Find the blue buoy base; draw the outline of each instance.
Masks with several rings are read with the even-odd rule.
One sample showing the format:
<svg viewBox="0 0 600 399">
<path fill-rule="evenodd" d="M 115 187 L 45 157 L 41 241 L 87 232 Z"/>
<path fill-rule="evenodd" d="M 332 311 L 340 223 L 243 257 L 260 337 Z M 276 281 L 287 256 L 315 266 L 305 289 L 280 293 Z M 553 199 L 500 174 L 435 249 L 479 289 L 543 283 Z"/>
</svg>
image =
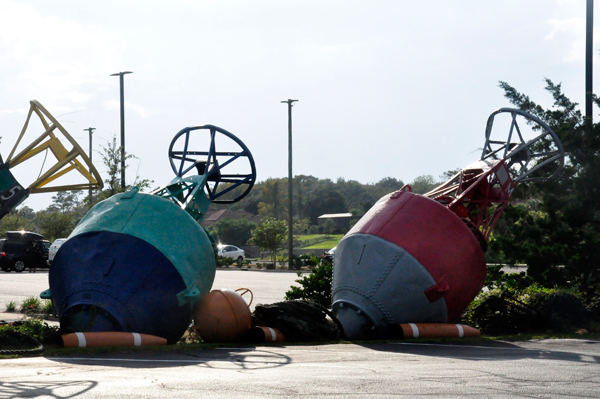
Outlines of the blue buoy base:
<svg viewBox="0 0 600 399">
<path fill-rule="evenodd" d="M 122 331 L 149 334 L 165 338 L 171 345 L 178 341 L 191 323 L 193 309 L 190 303 L 179 305 L 177 294 L 185 290 L 186 286 L 180 274 L 170 261 L 157 249 L 142 239 L 126 234 L 103 231 L 95 231 L 74 236 L 63 244 L 56 256 L 49 274 L 49 280 L 52 297 L 62 327 L 82 332 Z"/>
</svg>

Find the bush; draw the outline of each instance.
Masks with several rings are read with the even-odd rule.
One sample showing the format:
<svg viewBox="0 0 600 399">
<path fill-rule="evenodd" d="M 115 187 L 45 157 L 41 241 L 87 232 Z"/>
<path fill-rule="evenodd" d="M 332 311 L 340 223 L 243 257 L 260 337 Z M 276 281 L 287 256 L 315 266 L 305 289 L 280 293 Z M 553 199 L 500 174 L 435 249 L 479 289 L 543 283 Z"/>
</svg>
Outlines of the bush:
<svg viewBox="0 0 600 399">
<path fill-rule="evenodd" d="M 9 330 L 17 331 L 30 336 L 41 342 L 58 330 L 58 326 L 50 326 L 45 322 L 40 319 L 34 318 L 28 318 L 26 319 L 17 321 L 10 324 L 0 326 L 0 341 L 2 341 L 2 336 L 7 337 L 3 333 Z"/>
<path fill-rule="evenodd" d="M 327 308 L 331 308 L 332 298 L 332 265 L 328 264 L 325 264 L 314 267 L 309 275 L 303 277 L 299 271 L 298 274 L 299 279 L 295 280 L 302 287 L 293 286 L 286 292 L 285 297 L 286 300 L 297 300 L 295 299 L 309 300 Z"/>
<path fill-rule="evenodd" d="M 42 312 L 47 315 L 50 315 L 54 313 L 54 309 L 53 304 L 51 300 L 45 300 L 41 307 Z"/>
<path fill-rule="evenodd" d="M 554 288 L 550 289 L 536 284 L 532 284 L 523 288 L 507 288 L 507 284 L 500 284 L 489 291 L 479 294 L 462 316 L 461 322 L 481 329 L 484 334 L 494 335 L 547 332 L 568 333 L 581 328 L 588 328 L 600 320 L 600 314 L 586 308 L 579 297 L 581 295 L 575 288 L 565 289 Z M 511 280 L 513 282 L 522 279 L 522 276 Z"/>
<path fill-rule="evenodd" d="M 301 259 L 302 263 L 303 266 L 307 266 L 308 267 L 313 268 L 318 265 L 320 261 L 318 257 L 314 256 L 312 256 L 309 254 L 304 254 L 299 257 Z"/>
<path fill-rule="evenodd" d="M 21 307 L 20 309 L 22 313 L 29 313 L 27 314 L 35 313 L 39 313 L 41 308 L 41 300 L 35 297 L 28 297 L 21 303 Z"/>
<path fill-rule="evenodd" d="M 227 257 L 217 256 L 216 259 L 216 263 L 218 268 L 220 268 L 224 266 L 227 268 L 229 268 L 229 266 L 233 265 L 234 261 L 234 259 Z"/>
</svg>

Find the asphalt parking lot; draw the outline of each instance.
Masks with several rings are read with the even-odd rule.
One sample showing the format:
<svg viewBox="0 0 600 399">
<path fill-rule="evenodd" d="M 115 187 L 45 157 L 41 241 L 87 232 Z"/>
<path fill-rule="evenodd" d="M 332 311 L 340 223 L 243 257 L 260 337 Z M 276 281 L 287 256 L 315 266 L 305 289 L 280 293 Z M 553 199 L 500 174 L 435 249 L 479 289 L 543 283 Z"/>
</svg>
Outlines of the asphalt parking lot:
<svg viewBox="0 0 600 399">
<path fill-rule="evenodd" d="M 478 341 L 429 342 L 421 341 L 323 345 L 243 346 L 223 348 L 190 350 L 170 347 L 160 351 L 93 353 L 84 354 L 73 351 L 68 355 L 0 360 L 0 398 L 91 398 L 104 397 L 127 398 L 201 397 L 220 398 L 313 398 L 370 398 L 417 397 L 538 398 L 573 397 L 596 398 L 600 396 L 600 340 L 567 339 L 502 342 L 482 339 Z M 283 299 L 285 292 L 297 277 L 293 272 L 251 272 L 231 269 L 218 271 L 214 288 L 251 288 L 255 294 L 255 303 L 272 303 Z M 35 295 L 47 288 L 47 272 L 32 274 L 0 273 L 0 306 L 4 306 L 6 298 L 17 299 Z"/>
<path fill-rule="evenodd" d="M 236 268 L 217 269 L 216 277 L 212 289 L 229 288 L 227 289 L 248 288 L 253 292 L 254 298 L 251 308 L 259 303 L 268 304 L 284 300 L 286 292 L 298 277 L 294 271 L 282 270 L 256 270 L 242 271 Z M 6 304 L 11 300 L 18 303 L 31 296 L 39 297 L 40 293 L 48 288 L 48 269 L 42 269 L 35 273 L 0 272 L 0 314 L 6 310 Z M 4 317 L 11 317 L 10 313 Z M 0 319 L 4 318 L 0 315 Z"/>
<path fill-rule="evenodd" d="M 128 353 L 110 353 L 0 360 L 0 398 L 30 397 L 35 398 L 162 398 L 166 397 L 189 398 L 205 397 L 216 398 L 363 398 L 428 397 L 457 398 L 555 398 L 560 397 L 597 398 L 600 384 L 600 342 L 587 340 L 543 340 L 528 342 L 470 342 L 441 343 L 411 342 L 294 346 L 239 348 Z"/>
</svg>

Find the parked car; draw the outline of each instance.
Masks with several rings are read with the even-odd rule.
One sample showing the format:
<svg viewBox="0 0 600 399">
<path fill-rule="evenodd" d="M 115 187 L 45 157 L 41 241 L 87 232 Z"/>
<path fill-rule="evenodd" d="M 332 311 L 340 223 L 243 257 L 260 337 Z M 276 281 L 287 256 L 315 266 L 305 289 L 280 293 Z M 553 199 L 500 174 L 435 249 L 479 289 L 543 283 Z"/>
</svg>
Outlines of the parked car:
<svg viewBox="0 0 600 399">
<path fill-rule="evenodd" d="M 218 256 L 227 257 L 234 259 L 239 263 L 243 262 L 245 259 L 245 251 L 235 246 L 231 245 L 225 245 L 221 244 L 217 246 L 218 250 Z"/>
<path fill-rule="evenodd" d="M 12 271 L 21 272 L 28 268 L 39 268 L 48 267 L 47 262 L 49 248 L 51 243 L 44 239 L 42 235 L 33 232 L 17 231 L 6 232 L 7 238 L 0 240 L 0 267 L 3 271 L 8 272 Z"/>
<path fill-rule="evenodd" d="M 323 254 L 321 260 L 321 264 L 333 264 L 335 249 L 336 251 L 336 247 L 333 248 Z"/>
<path fill-rule="evenodd" d="M 59 249 L 62 245 L 63 243 L 67 241 L 67 239 L 65 238 L 59 238 L 54 241 L 49 248 L 48 252 L 47 263 L 50 266 Z"/>
</svg>

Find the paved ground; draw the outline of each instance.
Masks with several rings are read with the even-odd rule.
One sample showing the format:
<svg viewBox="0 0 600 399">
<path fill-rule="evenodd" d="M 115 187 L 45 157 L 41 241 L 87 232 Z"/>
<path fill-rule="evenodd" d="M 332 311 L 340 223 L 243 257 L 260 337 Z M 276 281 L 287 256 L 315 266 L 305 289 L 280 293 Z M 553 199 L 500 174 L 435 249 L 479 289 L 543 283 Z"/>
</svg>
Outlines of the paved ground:
<svg viewBox="0 0 600 399">
<path fill-rule="evenodd" d="M 241 398 L 381 398 L 404 397 L 479 398 L 553 398 L 562 397 L 597 398 L 600 394 L 600 342 L 583 340 L 544 340 L 519 343 L 495 342 L 471 344 L 437 344 L 402 342 L 386 344 L 301 346 L 238 348 L 168 352 L 118 353 L 0 360 L 0 398 L 96 398 L 101 397 L 124 398 Z"/>
<path fill-rule="evenodd" d="M 75 351 L 69 356 L 10 359 L 0 360 L 0 398 L 94 398 L 103 397 L 126 398 L 195 398 L 199 397 L 222 398 L 333 398 L 452 397 L 485 398 L 511 398 L 600 397 L 600 340 L 541 340 L 516 343 L 494 341 L 439 343 L 401 341 L 393 343 L 299 346 L 289 345 L 280 347 L 232 348 L 129 353 L 79 354 Z M 255 302 L 270 303 L 282 300 L 285 292 L 297 277 L 294 273 L 227 270 L 219 270 L 214 288 L 231 288 L 248 287 L 255 292 Z M 35 295 L 47 288 L 47 272 L 33 274 L 0 273 L 0 312 L 7 300 L 19 300 Z"/>
<path fill-rule="evenodd" d="M 257 303 L 268 304 L 284 300 L 285 293 L 298 277 L 295 272 L 284 270 L 256 270 L 244 271 L 233 269 L 218 269 L 213 287 L 214 289 L 226 288 L 230 289 L 249 288 L 253 293 L 255 298 L 251 306 L 252 310 Z M 40 293 L 48 288 L 48 270 L 43 270 L 36 273 L 28 273 L 0 272 L 0 320 L 8 318 L 15 318 L 14 314 L 5 314 L 6 306 L 9 301 L 15 301 L 19 304 L 25 299 L 32 296 L 39 297 Z"/>
</svg>

